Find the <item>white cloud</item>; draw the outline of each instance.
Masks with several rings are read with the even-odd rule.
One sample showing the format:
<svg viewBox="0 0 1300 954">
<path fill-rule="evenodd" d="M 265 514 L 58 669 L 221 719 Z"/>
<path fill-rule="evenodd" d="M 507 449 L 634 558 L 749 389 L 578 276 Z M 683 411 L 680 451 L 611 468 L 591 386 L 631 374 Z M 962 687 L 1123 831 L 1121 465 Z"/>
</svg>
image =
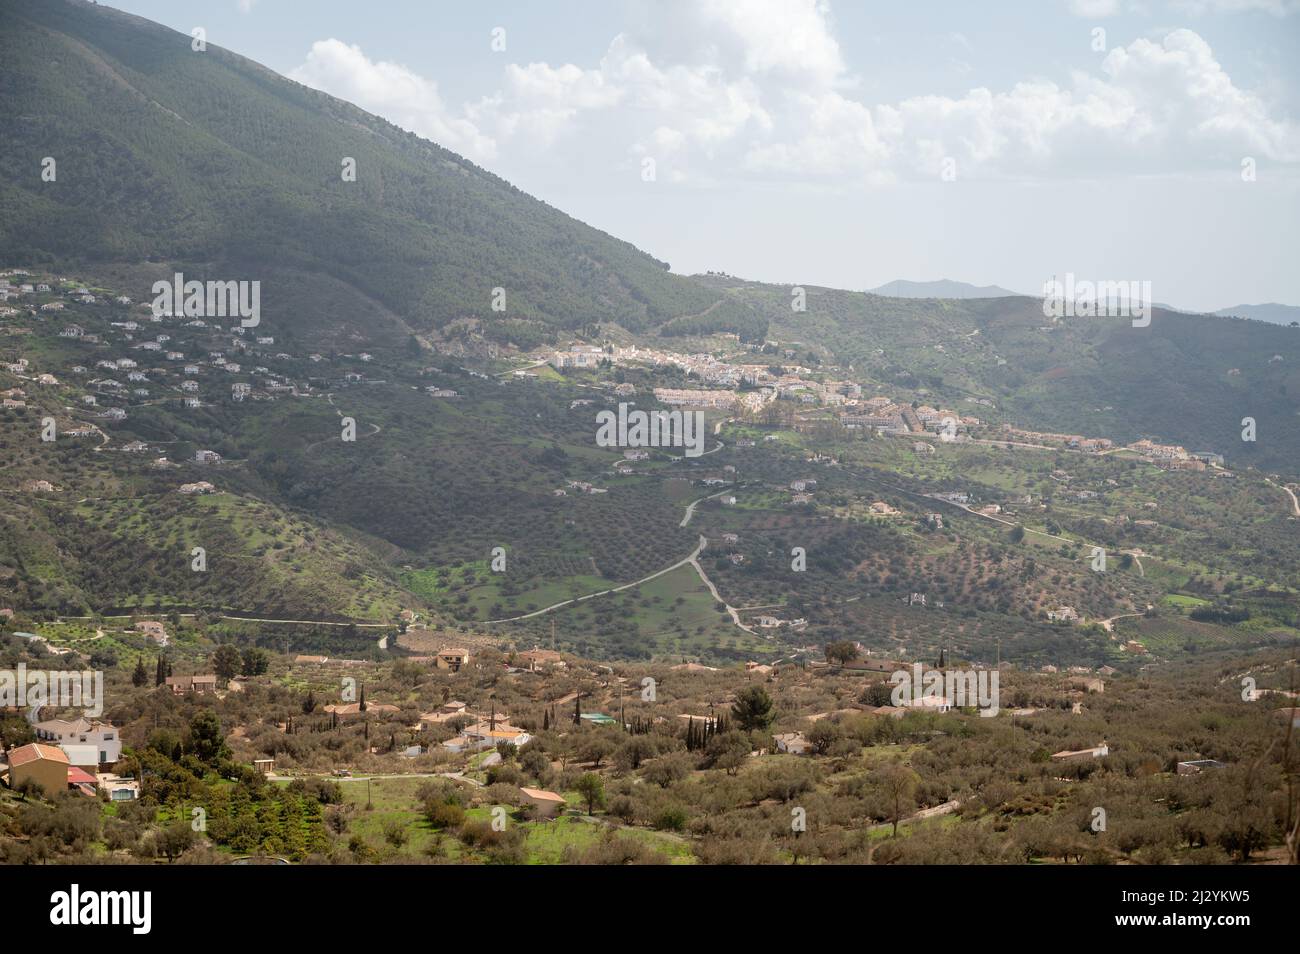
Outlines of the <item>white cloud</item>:
<svg viewBox="0 0 1300 954">
<path fill-rule="evenodd" d="M 1075 73 L 1061 83 L 1040 79 L 996 91 L 981 87 L 960 96 L 919 95 L 891 103 L 869 104 L 853 97 L 854 79 L 848 73 L 824 2 L 812 0 L 671 0 L 647 28 L 616 36 L 594 67 L 539 62 L 506 66 L 499 89 L 457 111 L 444 105 L 434 83 L 397 64 L 370 61 L 359 48 L 334 40 L 316 42 L 294 78 L 343 97 L 477 160 L 498 159 L 505 174 L 550 160 L 569 176 L 626 174 L 648 155 L 668 180 L 707 183 L 743 178 L 805 181 L 839 185 L 934 177 L 947 157 L 956 159 L 959 177 L 1031 178 L 1119 173 L 1167 174 L 1214 166 L 1233 168 L 1245 154 L 1286 164 L 1300 161 L 1300 132 L 1295 123 L 1272 117 L 1264 100 L 1234 84 L 1201 35 L 1176 29 L 1157 42 L 1145 38 L 1111 50 L 1096 73 Z"/>
<path fill-rule="evenodd" d="M 1236 87 L 1216 59 L 1208 43 L 1196 33 L 1182 28 L 1167 35 L 1161 45 L 1141 38 L 1128 47 L 1111 50 L 1101 68 L 1112 80 L 1113 86 L 1128 93 L 1144 107 L 1143 115 L 1164 139 L 1182 146 L 1196 146 L 1201 154 L 1241 156 L 1242 150 L 1274 160 L 1292 162 L 1300 158 L 1300 136 L 1295 125 L 1270 118 L 1265 104 L 1253 94 Z"/>
<path fill-rule="evenodd" d="M 466 118 L 453 116 L 443 104 L 435 83 L 398 64 L 370 60 L 359 47 L 332 38 L 315 42 L 303 63 L 289 74 L 292 79 L 351 102 L 383 117 L 403 128 L 415 132 L 448 148 L 479 160 L 492 159 L 496 153 L 495 143 L 483 135 Z"/>
<path fill-rule="evenodd" d="M 839 46 L 830 29 L 828 4 L 821 0 L 705 0 L 695 9 L 699 27 L 708 33 L 730 38 L 738 44 L 742 52 L 745 72 L 758 74 L 771 73 L 786 77 L 803 78 L 819 84 L 828 84 L 846 72 Z"/>
</svg>

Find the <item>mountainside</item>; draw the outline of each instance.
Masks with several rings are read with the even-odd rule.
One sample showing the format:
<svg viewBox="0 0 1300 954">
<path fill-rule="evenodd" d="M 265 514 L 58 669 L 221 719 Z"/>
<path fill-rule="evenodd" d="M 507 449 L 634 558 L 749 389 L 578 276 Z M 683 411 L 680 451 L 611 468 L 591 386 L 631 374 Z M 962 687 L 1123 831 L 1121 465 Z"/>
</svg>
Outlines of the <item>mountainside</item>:
<svg viewBox="0 0 1300 954">
<path fill-rule="evenodd" d="M 891 383 L 911 384 L 944 395 L 996 397 L 1026 425 L 1166 438 L 1293 470 L 1300 457 L 1300 362 L 1290 330 L 1180 316 L 1135 330 L 1122 321 L 1085 320 L 1045 327 L 1037 302 L 1001 288 L 950 281 L 888 283 L 871 295 L 817 289 L 807 313 L 791 315 L 787 288 L 735 282 L 670 274 L 662 262 L 563 214 L 446 150 L 215 46 L 195 53 L 186 34 L 79 0 L 15 0 L 0 7 L 1 111 L 6 127 L 0 148 L 0 261 L 70 266 L 143 299 L 152 281 L 179 268 L 189 277 L 263 281 L 263 321 L 280 339 L 316 349 L 396 348 L 416 336 L 456 353 L 487 353 L 493 342 L 529 349 L 576 333 L 593 339 L 617 326 L 641 337 L 667 338 L 680 350 L 711 347 L 707 336 L 729 331 L 747 342 L 762 341 L 773 329 Z M 1260 421 L 1260 439 L 1249 447 L 1234 438 L 1245 415 Z M 57 160 L 56 181 L 42 181 L 42 158 Z M 356 159 L 356 182 L 342 180 L 343 158 Z M 494 289 L 501 289 L 505 310 L 493 310 Z"/>
<path fill-rule="evenodd" d="M 949 648 L 971 659 L 1114 660 L 1111 630 L 1061 628 L 1048 614 L 1065 605 L 1097 624 L 1170 600 L 1175 617 L 1142 621 L 1169 654 L 1237 639 L 1263 643 L 1289 638 L 1295 619 L 1294 481 L 1300 473 L 1300 337 L 1294 328 L 1157 311 L 1147 328 L 1119 318 L 1048 319 L 1034 297 L 918 299 L 807 286 L 803 311 L 789 288 L 721 275 L 674 276 L 650 256 L 559 213 L 451 153 L 222 50 L 191 51 L 188 36 L 76 0 L 0 6 L 0 279 L 0 450 L 0 604 L 50 616 L 149 608 L 237 613 L 286 630 L 249 637 L 319 651 L 322 635 L 301 625 L 335 624 L 328 651 L 380 652 L 376 630 L 415 610 L 440 634 L 557 646 L 598 657 L 744 660 L 848 636 L 905 658 Z M 708 450 L 698 457 L 596 443 L 597 411 L 626 402 L 654 409 L 666 389 L 711 388 Z M 212 317 L 151 313 L 150 283 L 179 268 L 190 278 L 263 281 L 262 325 L 254 332 Z M 1256 601 L 1239 631 L 1183 629 L 1193 609 L 1238 592 Z M 1145 437 L 1208 453 L 1213 469 L 1169 470 L 1123 444 Z M 897 408 L 903 430 L 853 422 L 874 400 Z M 962 443 L 938 438 L 935 410 L 963 417 Z M 1108 548 L 1119 568 L 1099 575 L 1086 562 L 1093 545 Z M 1071 434 L 1114 442 L 1104 454 L 1073 449 Z M 1004 426 L 1060 432 L 1006 444 Z M 808 566 L 791 576 L 792 548 L 805 549 Z M 357 158 L 357 182 L 339 177 L 346 156 Z M 40 177 L 43 156 L 58 159 L 54 181 Z M 1257 440 L 1241 440 L 1244 417 L 1255 419 Z M 491 310 L 493 288 L 505 290 L 505 312 Z"/>
<path fill-rule="evenodd" d="M 871 293 L 888 297 L 911 298 L 958 299 L 1020 297 L 1021 293 L 1010 291 L 995 285 L 978 286 L 963 282 L 944 279 L 933 281 L 918 282 L 900 279 L 889 282 L 870 290 Z"/>
<path fill-rule="evenodd" d="M 713 276 L 710 283 L 747 304 L 769 322 L 769 335 L 793 344 L 801 359 L 852 366 L 856 374 L 889 386 L 906 388 L 929 401 L 990 400 L 1007 418 L 1051 431 L 1066 431 L 1130 441 L 1144 436 L 1186 445 L 1192 450 L 1215 450 L 1236 463 L 1275 468 L 1292 475 L 1300 471 L 1300 337 L 1293 328 L 1155 309 L 1148 327 L 1134 327 L 1130 318 L 1046 318 L 1039 299 L 1027 298 L 924 301 L 824 288 L 808 287 L 806 312 L 791 312 L 787 287 Z M 1256 419 L 1256 440 L 1242 440 L 1242 419 Z"/>
<path fill-rule="evenodd" d="M 301 275 L 330 275 L 356 292 L 346 309 L 388 310 L 418 332 L 462 318 L 493 318 L 495 333 L 528 343 L 554 330 L 612 321 L 633 329 L 702 311 L 714 302 L 699 285 L 667 272 L 667 265 L 540 202 L 471 163 L 348 104 L 300 85 L 216 46 L 193 52 L 190 37 L 148 21 L 78 0 L 13 0 L 0 6 L 1 117 L 0 161 L 0 260 L 28 263 L 135 263 L 147 261 L 187 264 L 191 277 L 264 281 L 263 313 L 276 322 L 294 322 L 307 305 L 320 332 L 339 316 L 331 298 L 302 291 Z M 42 158 L 55 158 L 55 181 L 42 181 Z M 492 312 L 493 288 L 505 289 L 505 312 Z M 343 161 L 355 158 L 356 181 L 343 181 Z"/>
</svg>

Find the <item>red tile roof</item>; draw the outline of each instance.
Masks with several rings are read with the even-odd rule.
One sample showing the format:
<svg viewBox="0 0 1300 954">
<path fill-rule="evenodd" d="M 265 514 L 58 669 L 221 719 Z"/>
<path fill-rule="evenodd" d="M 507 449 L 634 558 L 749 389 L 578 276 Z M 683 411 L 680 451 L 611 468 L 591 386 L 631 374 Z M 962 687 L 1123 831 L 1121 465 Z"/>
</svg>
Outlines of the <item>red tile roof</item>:
<svg viewBox="0 0 1300 954">
<path fill-rule="evenodd" d="M 68 771 L 68 780 L 69 784 L 80 784 L 87 783 L 93 786 L 96 782 L 94 777 L 82 769 L 75 766 L 70 765 Z"/>
<path fill-rule="evenodd" d="M 9 762 L 11 767 L 17 767 L 40 759 L 44 759 L 65 764 L 69 762 L 67 755 L 59 748 L 39 743 L 33 743 L 14 749 L 10 754 Z"/>
</svg>

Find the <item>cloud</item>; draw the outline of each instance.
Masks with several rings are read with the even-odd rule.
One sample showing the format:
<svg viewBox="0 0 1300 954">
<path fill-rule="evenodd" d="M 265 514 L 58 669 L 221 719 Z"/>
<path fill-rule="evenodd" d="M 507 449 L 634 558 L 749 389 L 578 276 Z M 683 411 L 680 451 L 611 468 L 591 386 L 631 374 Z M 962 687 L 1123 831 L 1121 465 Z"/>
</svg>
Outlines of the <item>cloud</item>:
<svg viewBox="0 0 1300 954">
<path fill-rule="evenodd" d="M 739 47 L 745 72 L 752 74 L 771 74 L 784 78 L 804 79 L 820 85 L 834 81 L 846 71 L 838 42 L 832 34 L 829 19 L 829 5 L 821 0 L 705 0 L 693 9 L 697 26 L 708 34 L 717 35 L 729 40 Z"/>
<path fill-rule="evenodd" d="M 370 60 L 359 47 L 332 38 L 314 42 L 304 62 L 289 74 L 292 79 L 353 103 L 398 125 L 476 160 L 489 160 L 496 155 L 495 143 L 465 118 L 455 116 L 443 103 L 435 83 L 398 64 Z"/>
<path fill-rule="evenodd" d="M 1096 19 L 1119 15 L 1121 6 L 1119 0 L 1069 0 L 1068 7 L 1071 13 L 1076 16 L 1085 18 Z"/>
<path fill-rule="evenodd" d="M 1262 12 L 1278 17 L 1284 17 L 1300 10 L 1300 0 L 1171 0 L 1170 7 L 1180 12 L 1194 16 L 1201 16 L 1207 14 L 1229 14 L 1251 12 Z"/>
<path fill-rule="evenodd" d="M 664 0 L 665 7 L 638 28 L 616 36 L 595 65 L 508 64 L 497 90 L 455 111 L 442 102 L 434 83 L 397 64 L 370 61 L 360 49 L 332 39 L 316 43 L 292 77 L 342 97 L 479 161 L 499 159 L 499 172 L 534 171 L 548 162 L 567 177 L 632 175 L 644 157 L 654 157 L 661 179 L 700 184 L 746 179 L 846 186 L 937 176 L 948 158 L 955 161 L 959 177 L 1036 178 L 1140 173 L 1157 175 L 1236 166 L 1244 155 L 1288 164 L 1300 161 L 1300 132 L 1295 123 L 1274 117 L 1261 97 L 1235 85 L 1205 40 L 1192 30 L 1174 30 L 1158 41 L 1144 38 L 1110 50 L 1097 72 L 1077 72 L 1060 81 L 1035 79 L 998 91 L 979 86 L 959 96 L 919 95 L 888 103 L 862 102 L 834 35 L 828 7 L 817 0 Z"/>
<path fill-rule="evenodd" d="M 1220 156 L 1255 154 L 1277 161 L 1294 162 L 1300 159 L 1300 136 L 1294 124 L 1270 118 L 1266 105 L 1256 96 L 1235 86 L 1214 56 L 1209 44 L 1192 30 L 1180 29 L 1169 33 L 1160 44 L 1141 38 L 1126 48 L 1114 48 L 1102 63 L 1102 70 L 1111 78 L 1112 86 L 1140 104 L 1142 121 L 1150 124 L 1152 132 L 1173 145 L 1195 147 L 1198 153 Z"/>
</svg>

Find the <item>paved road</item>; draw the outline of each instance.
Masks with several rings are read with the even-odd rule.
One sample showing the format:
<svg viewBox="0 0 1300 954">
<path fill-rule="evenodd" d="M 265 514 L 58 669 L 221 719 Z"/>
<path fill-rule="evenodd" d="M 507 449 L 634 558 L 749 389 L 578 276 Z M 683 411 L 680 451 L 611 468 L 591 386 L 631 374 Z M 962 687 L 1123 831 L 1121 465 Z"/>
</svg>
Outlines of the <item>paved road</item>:
<svg viewBox="0 0 1300 954">
<path fill-rule="evenodd" d="M 686 527 L 694 516 L 695 509 L 698 504 L 707 500 L 722 496 L 730 492 L 725 490 L 691 502 L 687 507 L 684 516 L 679 524 L 679 527 Z"/>
<path fill-rule="evenodd" d="M 696 557 L 692 557 L 689 562 L 708 589 L 715 601 L 722 604 L 733 622 L 737 627 L 753 635 L 761 635 L 741 622 L 737 609 L 726 602 L 707 575 Z"/>
<path fill-rule="evenodd" d="M 638 580 L 625 584 L 556 603 L 541 609 L 515 617 L 486 621 L 487 624 L 510 622 L 532 618 L 566 606 L 572 605 L 598 597 L 623 591 L 637 586 L 684 566 L 691 564 L 703 549 L 707 542 L 705 537 L 700 536 L 698 545 L 691 554 L 675 563 Z"/>
</svg>

